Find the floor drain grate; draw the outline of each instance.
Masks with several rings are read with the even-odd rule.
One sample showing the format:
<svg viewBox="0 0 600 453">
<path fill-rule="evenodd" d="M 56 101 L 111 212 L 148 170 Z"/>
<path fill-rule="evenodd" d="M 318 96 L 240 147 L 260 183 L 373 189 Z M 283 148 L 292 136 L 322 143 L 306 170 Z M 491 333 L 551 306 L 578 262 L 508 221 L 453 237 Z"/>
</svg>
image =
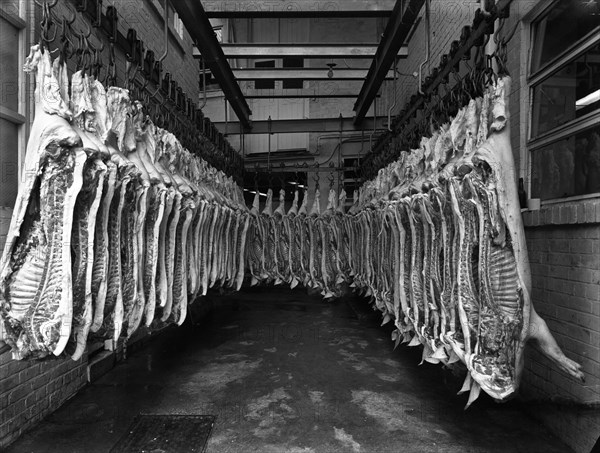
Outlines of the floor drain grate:
<svg viewBox="0 0 600 453">
<path fill-rule="evenodd" d="M 126 433 L 109 452 L 112 453 L 200 453 L 204 452 L 216 417 L 211 415 L 154 415 L 140 414 L 134 420 Z"/>
</svg>

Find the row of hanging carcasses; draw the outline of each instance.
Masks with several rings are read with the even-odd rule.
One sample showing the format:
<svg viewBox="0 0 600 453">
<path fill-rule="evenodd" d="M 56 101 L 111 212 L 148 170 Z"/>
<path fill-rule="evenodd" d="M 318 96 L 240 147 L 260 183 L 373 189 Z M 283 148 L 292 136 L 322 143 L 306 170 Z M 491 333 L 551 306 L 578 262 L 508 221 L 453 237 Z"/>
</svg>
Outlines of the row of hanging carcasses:
<svg viewBox="0 0 600 453">
<path fill-rule="evenodd" d="M 509 79 L 505 77 L 487 88 L 483 97 L 473 99 L 446 125 L 422 140 L 419 148 L 401 153 L 399 160 L 380 170 L 377 177 L 363 185 L 348 213 L 344 213 L 345 192 L 330 191 L 328 209 L 320 213 L 318 189 L 311 212 L 307 212 L 307 192 L 298 210 L 298 191 L 287 214 L 283 209 L 285 193 L 281 191 L 278 209 L 272 211 L 272 191 L 268 191 L 266 206 L 260 213 L 257 194 L 251 211 L 254 219 L 249 230 L 248 265 L 254 283 L 264 282 L 287 283 L 292 287 L 299 283 L 319 289 L 325 298 L 342 295 L 346 283 L 368 296 L 382 313 L 384 324 L 393 320 L 395 327 L 392 338 L 396 343 L 405 342 L 412 346 L 423 344 L 423 361 L 446 364 L 462 361 L 469 370 L 462 391 L 470 391 L 468 406 L 478 397 L 481 387 L 494 398 L 505 399 L 517 390 L 523 365 L 523 349 L 528 338 L 535 335 L 545 345 L 556 344 L 550 333 L 531 305 L 529 293 L 531 282 L 524 233 L 516 187 L 516 176 L 509 136 L 507 102 Z M 558 347 L 547 346 L 544 352 L 575 377 L 583 377 L 579 365 L 566 358 Z"/>
<path fill-rule="evenodd" d="M 130 338 L 140 326 L 160 327 L 167 323 L 181 324 L 186 317 L 187 305 L 211 286 L 218 284 L 240 288 L 244 273 L 244 241 L 250 218 L 240 189 L 232 180 L 183 148 L 174 135 L 153 125 L 143 112 L 142 104 L 131 100 L 127 90 L 116 87 L 105 89 L 99 81 L 78 70 L 69 81 L 65 62 L 57 58 L 52 62 L 48 49 L 35 45 L 24 67 L 36 76 L 35 117 L 28 143 L 25 166 L 0 268 L 0 311 L 6 332 L 4 338 L 18 359 L 68 353 L 76 360 L 84 353 L 88 337 L 98 340 Z"/>
</svg>

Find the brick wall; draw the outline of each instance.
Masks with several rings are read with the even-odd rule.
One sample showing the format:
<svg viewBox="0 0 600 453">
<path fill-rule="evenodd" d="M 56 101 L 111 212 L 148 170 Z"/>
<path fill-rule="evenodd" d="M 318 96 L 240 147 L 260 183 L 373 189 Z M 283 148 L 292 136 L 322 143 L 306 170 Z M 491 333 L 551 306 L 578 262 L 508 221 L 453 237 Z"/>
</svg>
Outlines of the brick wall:
<svg viewBox="0 0 600 453">
<path fill-rule="evenodd" d="M 532 302 L 538 312 L 546 321 L 549 328 L 566 355 L 582 365 L 586 381 L 581 383 L 562 372 L 535 348 L 526 348 L 526 357 L 520 398 L 527 403 L 530 413 L 548 426 L 563 440 L 577 452 L 585 453 L 589 452 L 600 434 L 600 414 L 597 409 L 600 399 L 600 199 L 543 206 L 540 211 L 527 211 L 523 213 L 532 274 Z"/>
<path fill-rule="evenodd" d="M 544 318 L 559 344 L 567 356 L 581 364 L 586 374 L 586 381 L 583 385 L 559 370 L 543 356 L 532 348 L 528 353 L 524 378 L 525 398 L 543 398 L 576 401 L 582 403 L 600 403 L 600 226 L 596 224 L 579 225 L 563 225 L 529 228 L 526 232 L 532 275 L 532 301 L 539 314 Z"/>
<path fill-rule="evenodd" d="M 465 25 L 471 25 L 476 10 L 480 5 L 480 1 L 466 0 L 431 0 L 430 13 L 430 60 L 423 68 L 423 78 L 430 74 L 430 70 L 438 66 L 441 55 L 449 52 L 451 42 L 460 38 L 461 29 Z M 418 79 L 411 74 L 418 72 L 420 64 L 424 61 L 426 54 L 426 38 L 425 11 L 423 7 L 420 14 L 421 20 L 415 30 L 408 44 L 408 57 L 399 61 L 397 66 L 400 74 L 396 83 L 396 105 L 392 111 L 392 115 L 397 114 L 405 105 L 413 94 L 417 94 Z M 385 81 L 382 90 L 382 100 L 378 106 L 378 115 L 387 115 L 388 108 L 393 104 L 394 94 L 393 81 Z"/>
<path fill-rule="evenodd" d="M 520 398 L 526 402 L 531 414 L 549 427 L 576 452 L 588 453 L 600 435 L 600 415 L 597 410 L 600 396 L 600 199 L 589 199 L 542 206 L 541 210 L 524 212 L 524 220 L 532 273 L 532 302 L 538 312 L 545 320 L 566 355 L 582 365 L 586 378 L 586 383 L 579 383 L 561 371 L 538 351 L 531 347 L 526 349 L 525 367 Z M 527 78 L 529 25 L 521 21 L 508 47 L 508 68 L 513 80 L 510 99 L 511 141 L 514 157 L 521 177 L 527 182 L 528 153 L 526 148 L 529 102 Z M 522 19 L 539 1 L 513 2 L 507 30 L 512 30 L 516 21 Z"/>
<path fill-rule="evenodd" d="M 86 373 L 87 359 L 86 355 L 77 362 L 70 359 L 55 359 L 42 362 L 32 361 L 12 361 L 10 352 L 0 353 L 0 449 L 14 440 L 29 428 L 50 413 L 57 409 L 68 399 L 86 384 Z"/>
</svg>

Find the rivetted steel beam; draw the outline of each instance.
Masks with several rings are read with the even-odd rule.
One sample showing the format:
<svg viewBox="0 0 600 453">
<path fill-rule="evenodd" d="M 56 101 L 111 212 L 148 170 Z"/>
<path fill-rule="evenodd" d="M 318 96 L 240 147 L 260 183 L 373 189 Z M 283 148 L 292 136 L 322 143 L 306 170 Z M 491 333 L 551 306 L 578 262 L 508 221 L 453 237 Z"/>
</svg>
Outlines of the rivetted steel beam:
<svg viewBox="0 0 600 453">
<path fill-rule="evenodd" d="M 354 106 L 355 116 L 354 121 L 358 126 L 363 122 L 368 111 L 399 50 L 404 43 L 425 1 L 426 0 L 397 0 L 370 68 L 366 79 Z"/>
<path fill-rule="evenodd" d="M 317 18 L 340 17 L 389 17 L 394 6 L 394 0 L 318 0 L 251 0 L 205 0 L 203 4 L 209 18 Z"/>
<path fill-rule="evenodd" d="M 245 58 L 252 59 L 293 57 L 298 57 L 316 59 L 329 59 L 333 58 L 356 59 L 372 59 L 376 54 L 378 46 L 377 44 L 305 44 L 292 45 L 288 44 L 256 43 L 249 44 L 231 43 L 223 43 L 221 46 L 226 58 L 233 59 Z M 406 58 L 408 55 L 408 48 L 404 46 L 399 49 L 397 56 L 399 58 Z M 193 56 L 199 58 L 201 53 L 195 50 Z"/>
<path fill-rule="evenodd" d="M 345 132 L 361 130 L 363 128 L 366 130 L 387 130 L 387 118 L 367 118 L 363 123 L 361 128 L 356 127 L 352 118 L 338 118 L 321 118 L 299 119 L 275 120 L 257 120 L 253 121 L 251 131 L 244 133 L 249 134 L 305 133 L 310 132 L 322 133 L 325 132 Z M 240 130 L 239 123 L 233 122 L 212 122 L 223 135 L 232 135 L 241 134 Z"/>
<path fill-rule="evenodd" d="M 277 80 L 292 79 L 315 80 L 330 80 L 334 81 L 341 80 L 364 80 L 368 73 L 367 69 L 351 68 L 344 68 L 334 69 L 332 77 L 328 76 L 328 68 L 262 68 L 236 69 L 233 69 L 234 76 L 238 81 L 249 80 Z M 385 78 L 389 80 L 393 79 L 393 72 L 389 71 Z"/>
<path fill-rule="evenodd" d="M 220 86 L 240 121 L 244 129 L 250 129 L 252 125 L 249 117 L 252 113 L 236 80 L 215 34 L 200 0 L 170 0 L 172 4 L 192 38 L 196 43 L 208 67 Z"/>
</svg>

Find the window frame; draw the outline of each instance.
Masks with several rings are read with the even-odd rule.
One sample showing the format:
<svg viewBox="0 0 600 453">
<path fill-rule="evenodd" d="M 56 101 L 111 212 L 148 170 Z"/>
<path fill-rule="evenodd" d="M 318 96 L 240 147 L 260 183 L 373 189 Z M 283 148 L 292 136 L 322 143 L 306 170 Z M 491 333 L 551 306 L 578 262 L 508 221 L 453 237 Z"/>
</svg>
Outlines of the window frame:
<svg viewBox="0 0 600 453">
<path fill-rule="evenodd" d="M 600 43 L 600 25 L 595 28 L 575 42 L 554 58 L 541 66 L 536 71 L 532 71 L 535 48 L 535 24 L 542 19 L 558 4 L 560 0 L 553 0 L 549 2 L 540 1 L 523 20 L 526 25 L 526 32 L 522 39 L 526 62 L 523 80 L 527 93 L 526 104 L 521 103 L 521 108 L 526 107 L 526 128 L 522 142 L 525 151 L 521 158 L 525 165 L 526 170 L 527 192 L 531 194 L 532 171 L 532 153 L 544 147 L 586 130 L 600 123 L 600 108 L 544 132 L 532 138 L 532 132 L 534 87 L 546 80 L 560 70 L 563 66 L 576 59 Z M 600 192 L 577 195 L 561 198 L 554 198 L 540 201 L 542 205 L 549 205 L 567 202 L 576 202 L 593 198 L 600 198 Z"/>
<path fill-rule="evenodd" d="M 28 94 L 33 92 L 35 82 L 33 77 L 28 77 L 21 69 L 17 74 L 17 92 L 18 102 L 16 111 L 7 107 L 0 105 L 0 118 L 16 125 L 18 141 L 17 150 L 17 186 L 21 186 L 21 172 L 24 164 L 26 148 L 34 110 L 34 98 Z M 35 37 L 34 17 L 30 12 L 30 3 L 25 0 L 19 0 L 13 4 L 18 10 L 17 15 L 5 9 L 5 5 L 0 5 L 0 17 L 8 22 L 19 31 L 18 45 L 15 50 L 18 54 L 18 67 L 22 68 L 29 50 L 29 46 Z M 4 325 L 0 321 L 0 349 L 7 348 L 3 339 L 5 334 Z M 0 207 L 2 216 L 6 215 L 10 219 L 14 207 Z"/>
<path fill-rule="evenodd" d="M 18 165 L 19 175 L 25 156 L 25 151 L 27 138 L 26 134 L 28 129 L 29 108 L 29 104 L 25 97 L 27 79 L 23 71 L 18 71 L 18 78 L 17 83 L 18 91 L 17 95 L 18 99 L 17 111 L 0 104 L 0 118 L 18 126 Z M 25 61 L 25 56 L 28 52 L 27 22 L 21 17 L 25 15 L 23 2 L 20 2 L 19 9 L 19 15 L 9 12 L 0 5 L 0 17 L 8 22 L 19 31 L 19 44 L 16 50 L 18 53 L 18 66 L 22 68 Z M 20 184 L 20 178 L 18 178 L 18 184 Z"/>
</svg>

